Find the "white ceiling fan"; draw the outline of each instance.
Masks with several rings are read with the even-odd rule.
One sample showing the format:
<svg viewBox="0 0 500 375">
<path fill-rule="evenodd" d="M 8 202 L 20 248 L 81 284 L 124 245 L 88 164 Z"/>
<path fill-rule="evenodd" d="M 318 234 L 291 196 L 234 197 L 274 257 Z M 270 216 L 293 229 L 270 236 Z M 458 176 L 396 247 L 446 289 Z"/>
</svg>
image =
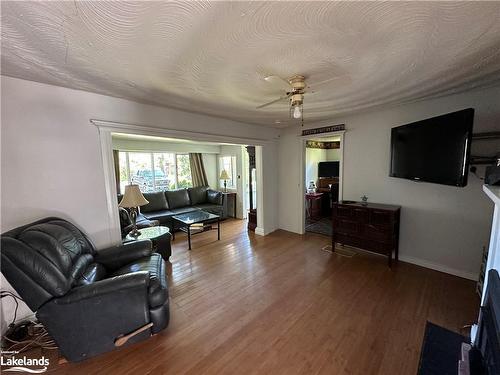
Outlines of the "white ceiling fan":
<svg viewBox="0 0 500 375">
<path fill-rule="evenodd" d="M 286 100 L 290 100 L 290 109 L 293 118 L 298 119 L 302 117 L 302 107 L 306 86 L 305 81 L 305 77 L 301 75 L 295 75 L 286 80 L 276 75 L 272 75 L 263 78 L 268 82 L 281 86 L 281 88 L 285 90 L 285 94 L 274 100 L 256 107 L 258 109 L 263 108 L 278 102 Z"/>
<path fill-rule="evenodd" d="M 256 107 L 256 109 L 260 109 L 282 101 L 289 100 L 290 104 L 290 117 L 303 120 L 303 109 L 304 97 L 306 93 L 314 93 L 314 91 L 307 91 L 310 87 L 306 84 L 304 75 L 294 75 L 286 80 L 276 75 L 271 75 L 264 77 L 266 81 L 285 91 L 285 94 L 276 99 Z M 345 77 L 344 75 L 340 77 L 335 77 L 316 83 L 313 87 L 317 87 L 322 85 Z"/>
</svg>

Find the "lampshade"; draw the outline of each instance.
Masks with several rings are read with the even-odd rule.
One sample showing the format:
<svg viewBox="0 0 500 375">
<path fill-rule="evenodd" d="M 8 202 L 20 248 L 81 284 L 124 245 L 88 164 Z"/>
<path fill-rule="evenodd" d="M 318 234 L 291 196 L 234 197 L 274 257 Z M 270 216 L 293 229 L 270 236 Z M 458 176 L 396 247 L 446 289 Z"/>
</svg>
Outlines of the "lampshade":
<svg viewBox="0 0 500 375">
<path fill-rule="evenodd" d="M 119 202 L 119 207 L 130 208 L 135 207 L 142 206 L 149 203 L 144 197 L 140 190 L 138 185 L 133 184 L 125 186 L 125 192 L 123 197 L 120 203 Z"/>
<path fill-rule="evenodd" d="M 220 174 L 220 180 L 229 180 L 230 178 L 230 177 L 225 169 L 223 169 Z"/>
</svg>

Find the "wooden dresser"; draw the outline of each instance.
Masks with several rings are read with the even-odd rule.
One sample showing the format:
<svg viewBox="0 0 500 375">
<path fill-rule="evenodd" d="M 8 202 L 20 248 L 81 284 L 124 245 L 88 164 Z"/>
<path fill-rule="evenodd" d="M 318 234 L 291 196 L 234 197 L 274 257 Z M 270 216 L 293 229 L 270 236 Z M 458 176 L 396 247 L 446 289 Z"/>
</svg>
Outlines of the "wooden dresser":
<svg viewBox="0 0 500 375">
<path fill-rule="evenodd" d="M 398 248 L 399 236 L 400 214 L 401 206 L 372 203 L 363 204 L 362 202 L 346 201 L 342 201 L 333 204 L 333 214 L 332 249 L 335 250 L 335 243 L 356 247 L 388 256 L 388 263 L 390 268 L 392 264 L 392 255 L 394 251 L 396 262 L 398 259 Z"/>
</svg>

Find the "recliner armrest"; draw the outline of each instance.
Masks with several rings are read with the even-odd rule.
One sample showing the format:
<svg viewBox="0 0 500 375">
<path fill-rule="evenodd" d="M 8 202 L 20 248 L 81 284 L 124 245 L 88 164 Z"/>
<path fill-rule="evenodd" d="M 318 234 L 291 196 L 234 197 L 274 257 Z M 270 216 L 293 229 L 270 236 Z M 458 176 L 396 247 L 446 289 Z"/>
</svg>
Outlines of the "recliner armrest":
<svg viewBox="0 0 500 375">
<path fill-rule="evenodd" d="M 148 271 L 139 271 L 135 272 L 113 277 L 75 288 L 62 297 L 57 298 L 53 300 L 55 304 L 60 305 L 77 303 L 89 298 L 99 298 L 107 295 L 134 289 L 142 289 L 146 291 L 149 285 L 150 279 L 150 275 Z"/>
<path fill-rule="evenodd" d="M 137 259 L 149 256 L 152 254 L 152 244 L 150 240 L 143 240 L 139 241 L 135 241 L 116 246 L 110 247 L 96 252 L 95 261 L 103 265 L 108 269 L 113 270 L 132 262 Z"/>
</svg>

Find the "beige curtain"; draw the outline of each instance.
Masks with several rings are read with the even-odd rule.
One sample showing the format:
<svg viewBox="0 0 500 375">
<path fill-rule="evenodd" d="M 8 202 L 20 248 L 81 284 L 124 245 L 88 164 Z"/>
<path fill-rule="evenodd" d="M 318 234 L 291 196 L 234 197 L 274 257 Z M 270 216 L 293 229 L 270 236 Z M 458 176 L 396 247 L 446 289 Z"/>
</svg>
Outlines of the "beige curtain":
<svg viewBox="0 0 500 375">
<path fill-rule="evenodd" d="M 114 170 L 115 174 L 115 178 L 117 193 L 120 194 L 121 194 L 120 187 L 120 177 L 119 158 L 119 150 L 113 150 Z"/>
<path fill-rule="evenodd" d="M 202 186 L 208 186 L 208 180 L 205 171 L 202 157 L 202 153 L 189 153 L 190 166 L 192 179 L 193 187 Z"/>
</svg>

